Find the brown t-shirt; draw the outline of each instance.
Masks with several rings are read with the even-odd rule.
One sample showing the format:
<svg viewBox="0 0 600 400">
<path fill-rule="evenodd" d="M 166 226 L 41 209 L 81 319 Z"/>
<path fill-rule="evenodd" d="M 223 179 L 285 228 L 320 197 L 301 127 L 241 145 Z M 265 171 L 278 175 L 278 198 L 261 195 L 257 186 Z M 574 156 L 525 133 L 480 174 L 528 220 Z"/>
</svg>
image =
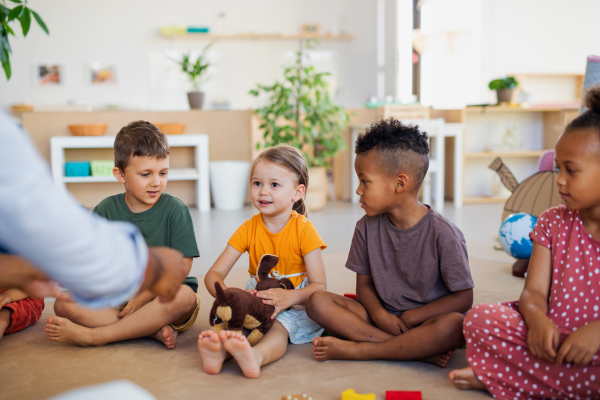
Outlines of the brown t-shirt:
<svg viewBox="0 0 600 400">
<path fill-rule="evenodd" d="M 470 272 L 466 243 L 462 232 L 449 220 L 431 208 L 429 212 L 412 228 L 405 230 L 398 229 L 390 221 L 387 214 L 371 217 L 365 216 L 357 222 L 346 267 L 356 273 L 372 276 L 377 293 L 384 308 L 393 315 L 399 315 L 407 310 L 419 307 L 454 292 L 475 287 Z"/>
</svg>

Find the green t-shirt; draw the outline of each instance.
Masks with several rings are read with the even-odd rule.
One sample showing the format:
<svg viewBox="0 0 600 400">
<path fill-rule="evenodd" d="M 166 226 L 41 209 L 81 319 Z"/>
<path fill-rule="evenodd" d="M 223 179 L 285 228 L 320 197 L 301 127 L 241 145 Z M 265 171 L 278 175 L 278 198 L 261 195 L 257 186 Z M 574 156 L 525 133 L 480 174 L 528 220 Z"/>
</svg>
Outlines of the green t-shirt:
<svg viewBox="0 0 600 400">
<path fill-rule="evenodd" d="M 94 208 L 93 212 L 109 220 L 130 222 L 138 227 L 149 246 L 163 246 L 175 249 L 181 252 L 184 257 L 199 257 L 199 252 L 196 241 L 192 219 L 188 208 L 181 200 L 164 192 L 154 206 L 148 210 L 136 214 L 130 210 L 125 201 L 123 193 L 106 198 Z M 195 280 L 197 285 L 197 278 L 187 278 Z M 186 284 L 193 288 L 186 280 Z"/>
</svg>

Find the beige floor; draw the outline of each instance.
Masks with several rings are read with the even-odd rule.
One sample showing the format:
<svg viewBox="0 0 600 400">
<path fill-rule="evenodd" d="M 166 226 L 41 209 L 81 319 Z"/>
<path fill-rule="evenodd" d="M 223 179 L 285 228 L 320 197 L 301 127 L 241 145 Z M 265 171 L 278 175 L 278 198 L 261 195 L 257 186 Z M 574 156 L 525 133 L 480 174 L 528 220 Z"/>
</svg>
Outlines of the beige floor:
<svg viewBox="0 0 600 400">
<path fill-rule="evenodd" d="M 455 389 L 446 377 L 449 370 L 466 366 L 464 350 L 457 350 L 447 370 L 417 362 L 373 361 L 369 362 L 331 361 L 319 363 L 314 360 L 311 345 L 290 345 L 285 358 L 264 368 L 259 380 L 249 380 L 243 377 L 235 362 L 228 362 L 219 376 L 209 376 L 203 372 L 202 363 L 197 351 L 196 340 L 199 332 L 208 328 L 208 313 L 212 300 L 205 290 L 201 290 L 202 304 L 201 313 L 193 328 L 179 336 L 177 349 L 169 351 L 161 344 L 151 339 L 140 339 L 110 345 L 100 348 L 83 348 L 51 342 L 44 334 L 44 321 L 52 312 L 52 303 L 48 304 L 40 322 L 22 332 L 5 337 L 0 343 L 0 399 L 44 399 L 70 389 L 121 378 L 128 379 L 146 389 L 159 399 L 280 399 L 283 394 L 307 393 L 320 400 L 340 399 L 342 390 L 353 388 L 359 393 L 375 393 L 378 399 L 385 399 L 385 390 L 421 390 L 425 399 L 485 399 L 491 397 L 481 392 L 461 392 Z M 510 276 L 510 263 L 471 258 L 471 266 L 475 285 L 475 303 L 517 300 L 524 281 Z M 354 275 L 344 268 L 347 251 L 324 252 L 330 290 L 340 294 L 354 290 Z M 228 276 L 228 284 L 242 286 L 248 274 L 242 269 L 236 269 Z"/>
</svg>

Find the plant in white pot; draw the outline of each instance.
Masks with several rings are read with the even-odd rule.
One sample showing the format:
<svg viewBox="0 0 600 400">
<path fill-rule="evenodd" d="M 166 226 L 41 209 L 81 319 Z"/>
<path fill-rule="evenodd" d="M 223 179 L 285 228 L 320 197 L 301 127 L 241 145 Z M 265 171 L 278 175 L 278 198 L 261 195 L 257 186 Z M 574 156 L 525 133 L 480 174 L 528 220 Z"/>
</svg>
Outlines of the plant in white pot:
<svg viewBox="0 0 600 400">
<path fill-rule="evenodd" d="M 342 108 L 334 103 L 329 92 L 329 84 L 326 78 L 330 73 L 316 71 L 313 66 L 303 64 L 309 59 L 305 52 L 299 51 L 296 55 L 295 63 L 284 68 L 284 80 L 270 86 L 260 85 L 250 91 L 251 96 L 259 96 L 262 92 L 268 96 L 268 103 L 255 111 L 261 122 L 259 127 L 263 132 L 264 143 L 262 147 L 269 147 L 284 143 L 291 145 L 303 151 L 309 166 L 309 187 L 306 198 L 306 205 L 309 210 L 319 210 L 326 206 L 328 191 L 327 169 L 333 156 L 345 146 L 341 133 L 348 120 L 348 116 Z M 307 45 L 312 44 L 309 38 Z M 257 149 L 261 147 L 259 142 Z"/>
<path fill-rule="evenodd" d="M 180 66 L 182 71 L 187 75 L 192 85 L 192 91 L 187 93 L 189 104 L 191 109 L 201 109 L 204 101 L 204 92 L 200 91 L 200 86 L 208 80 L 207 72 L 210 65 L 206 58 L 206 52 L 212 43 L 204 48 L 201 53 L 195 61 L 192 60 L 191 53 L 183 54 L 181 60 L 171 59 Z"/>
<path fill-rule="evenodd" d="M 505 78 L 492 80 L 488 85 L 491 90 L 496 90 L 497 96 L 497 100 L 498 104 L 505 103 L 512 103 L 514 95 L 514 90 L 518 85 L 518 81 L 513 77 L 507 77 Z"/>
</svg>

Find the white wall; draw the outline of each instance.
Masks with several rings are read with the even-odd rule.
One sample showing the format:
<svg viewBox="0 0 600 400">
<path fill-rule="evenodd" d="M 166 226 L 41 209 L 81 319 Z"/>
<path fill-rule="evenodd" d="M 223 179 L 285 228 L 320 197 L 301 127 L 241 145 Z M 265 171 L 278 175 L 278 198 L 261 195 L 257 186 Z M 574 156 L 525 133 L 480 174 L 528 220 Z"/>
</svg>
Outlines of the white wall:
<svg viewBox="0 0 600 400">
<path fill-rule="evenodd" d="M 126 108 L 165 110 L 187 109 L 187 80 L 165 56 L 190 50 L 198 52 L 209 42 L 204 40 L 164 39 L 159 36 L 159 27 L 167 25 L 213 25 L 219 12 L 226 14 L 221 34 L 250 33 L 298 34 L 303 23 L 319 23 L 322 31 L 327 32 L 344 18 L 347 32 L 356 36 L 352 41 L 323 41 L 313 57 L 317 69 L 332 71 L 337 95 L 336 100 L 346 106 L 359 106 L 376 91 L 375 24 L 375 2 L 361 0 L 223 0 L 218 2 L 203 0 L 130 0 L 126 1 L 112 0 L 97 1 L 85 0 L 32 0 L 28 4 L 44 18 L 50 30 L 50 36 L 46 36 L 34 23 L 26 40 L 18 32 L 12 43 L 14 53 L 12 57 L 13 76 L 9 82 L 0 74 L 0 107 L 26 101 L 42 105 L 64 104 L 70 100 L 83 100 L 95 107 L 117 104 Z M 208 106 L 217 98 L 228 100 L 233 109 L 242 109 L 258 106 L 257 101 L 246 93 L 258 83 L 269 84 L 281 77 L 282 65 L 292 58 L 298 47 L 298 41 L 264 40 L 221 40 L 209 52 L 209 58 L 214 64 L 211 73 L 213 77 L 205 86 Z M 86 64 L 97 61 L 117 64 L 119 82 L 113 86 L 93 86 L 86 82 Z M 59 63 L 65 67 L 65 84 L 59 87 L 36 87 L 34 80 L 34 65 L 41 63 Z"/>
<path fill-rule="evenodd" d="M 433 85 L 431 104 L 438 108 L 459 108 L 466 104 L 495 103 L 495 94 L 487 88 L 488 81 L 510 74 L 531 73 L 571 74 L 584 72 L 587 54 L 600 54 L 600 25 L 597 20 L 600 15 L 600 1 L 593 0 L 425 0 L 434 6 L 434 33 L 430 41 L 432 68 L 429 84 Z M 560 91 L 573 89 L 568 85 L 559 84 L 556 90 Z M 561 93 L 559 97 L 569 95 Z"/>
</svg>

